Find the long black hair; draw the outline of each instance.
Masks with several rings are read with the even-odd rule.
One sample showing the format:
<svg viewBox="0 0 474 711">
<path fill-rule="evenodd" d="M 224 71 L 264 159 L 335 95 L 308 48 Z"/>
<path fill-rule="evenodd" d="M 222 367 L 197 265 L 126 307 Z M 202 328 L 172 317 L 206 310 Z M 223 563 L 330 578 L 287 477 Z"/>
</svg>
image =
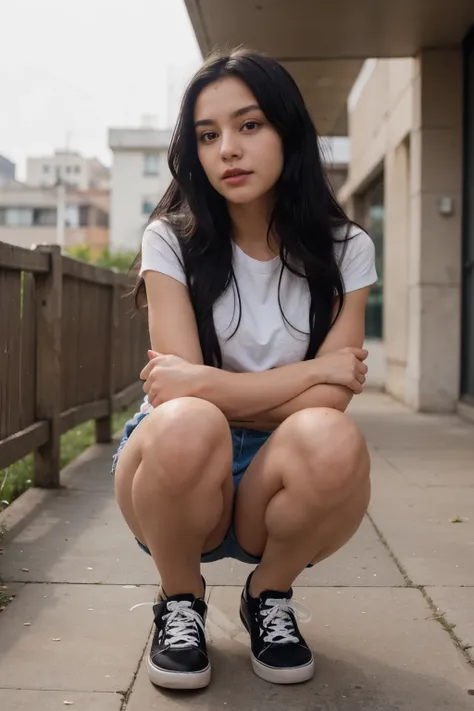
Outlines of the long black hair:
<svg viewBox="0 0 474 711">
<path fill-rule="evenodd" d="M 305 359 L 313 358 L 342 309 L 344 297 L 342 278 L 334 250 L 335 241 L 348 241 L 350 222 L 335 198 L 324 171 L 316 131 L 300 91 L 290 74 L 278 63 L 269 57 L 257 52 L 239 48 L 228 54 L 213 54 L 195 75 L 186 90 L 168 153 L 172 182 L 151 216 L 149 222 L 162 217 L 169 222 L 180 243 L 181 253 L 178 257 L 183 265 L 196 318 L 204 363 L 221 367 L 222 359 L 213 319 L 213 305 L 232 283 L 238 288 L 232 268 L 232 226 L 225 199 L 212 187 L 199 161 L 194 123 L 195 104 L 200 93 L 209 84 L 226 77 L 238 78 L 245 83 L 255 96 L 260 108 L 279 134 L 283 144 L 284 167 L 275 187 L 275 198 L 268 229 L 277 235 L 283 272 L 285 268 L 307 280 L 311 297 L 308 327 L 309 343 Z M 134 290 L 135 302 L 138 308 L 147 302 L 143 278 L 139 278 Z M 142 259 L 139 253 L 134 266 L 139 267 Z M 334 302 L 338 305 L 334 317 Z"/>
</svg>

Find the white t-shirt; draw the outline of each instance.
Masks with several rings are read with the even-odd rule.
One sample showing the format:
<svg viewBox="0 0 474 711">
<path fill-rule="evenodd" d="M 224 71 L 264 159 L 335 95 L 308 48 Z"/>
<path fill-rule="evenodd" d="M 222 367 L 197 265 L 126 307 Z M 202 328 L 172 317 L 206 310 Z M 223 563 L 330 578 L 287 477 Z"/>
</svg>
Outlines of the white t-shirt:
<svg viewBox="0 0 474 711">
<path fill-rule="evenodd" d="M 235 372 L 257 372 L 304 360 L 309 341 L 309 318 L 310 294 L 307 281 L 284 269 L 280 286 L 280 303 L 287 322 L 283 319 L 278 299 L 281 259 L 277 257 L 269 261 L 259 261 L 247 255 L 234 242 L 233 249 L 233 267 L 240 294 L 241 304 L 241 319 L 239 327 L 232 337 L 239 318 L 239 304 L 233 283 L 216 302 L 213 310 L 215 327 L 222 354 L 223 369 Z M 181 256 L 179 243 L 169 224 L 163 220 L 156 220 L 147 227 L 143 235 L 141 275 L 150 269 L 167 275 L 186 285 L 184 270 L 174 251 Z M 366 233 L 353 226 L 350 234 L 353 238 L 348 241 L 342 261 L 339 265 L 346 293 L 374 284 L 377 280 L 374 243 Z M 335 243 L 336 258 L 341 255 L 343 244 Z"/>
</svg>

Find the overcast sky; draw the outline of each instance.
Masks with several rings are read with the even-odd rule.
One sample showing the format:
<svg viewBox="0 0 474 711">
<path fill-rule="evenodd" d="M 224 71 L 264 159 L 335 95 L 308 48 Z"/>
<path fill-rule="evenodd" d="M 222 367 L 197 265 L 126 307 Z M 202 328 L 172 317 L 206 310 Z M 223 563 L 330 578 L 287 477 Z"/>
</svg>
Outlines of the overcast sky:
<svg viewBox="0 0 474 711">
<path fill-rule="evenodd" d="M 0 153 L 17 163 L 18 177 L 23 179 L 26 156 L 44 154 L 65 146 L 110 163 L 110 155 L 107 145 L 108 127 L 140 126 L 144 115 L 154 116 L 160 128 L 173 121 L 185 81 L 200 64 L 201 57 L 183 0 L 12 0 L 2 3 L 0 51 Z"/>
</svg>

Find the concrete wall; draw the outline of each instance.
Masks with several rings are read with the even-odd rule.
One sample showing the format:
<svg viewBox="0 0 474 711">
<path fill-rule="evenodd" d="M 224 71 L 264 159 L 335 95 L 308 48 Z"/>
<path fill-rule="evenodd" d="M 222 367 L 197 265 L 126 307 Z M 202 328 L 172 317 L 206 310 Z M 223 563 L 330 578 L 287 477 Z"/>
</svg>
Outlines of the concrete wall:
<svg viewBox="0 0 474 711">
<path fill-rule="evenodd" d="M 462 88 L 463 84 L 462 53 L 460 49 L 424 52 L 419 59 L 419 72 L 414 89 L 415 96 L 412 140 L 411 181 L 411 220 L 409 281 L 411 324 L 407 392 L 407 403 L 424 410 L 451 410 L 455 408 L 459 395 L 461 317 L 462 183 Z M 454 201 L 454 214 L 450 217 L 439 215 L 438 200 L 446 195 Z"/>
<path fill-rule="evenodd" d="M 77 188 L 85 191 L 89 186 L 88 177 L 89 179 L 87 160 L 78 154 L 72 153 L 60 153 L 51 156 L 35 157 L 28 158 L 27 163 L 27 176 L 26 180 L 27 184 L 35 187 L 55 185 L 59 172 L 60 179 Z"/>
<path fill-rule="evenodd" d="M 385 178 L 384 282 L 385 389 L 415 408 L 427 411 L 450 411 L 455 409 L 459 394 L 460 334 L 461 203 L 462 173 L 462 53 L 460 47 L 455 49 L 425 51 L 417 59 L 381 60 L 376 63 L 350 112 L 351 160 L 348 179 L 339 196 L 356 218 L 359 197 L 373 177 L 383 170 Z M 454 214 L 446 217 L 439 214 L 438 203 L 441 196 L 454 200 Z"/>
<path fill-rule="evenodd" d="M 149 200 L 154 208 L 171 181 L 171 177 L 167 163 L 167 148 L 159 149 L 159 176 L 144 176 L 144 153 L 151 151 L 127 149 L 121 150 L 115 148 L 114 153 L 112 176 L 111 219 L 111 248 L 138 251 L 141 241 L 143 231 L 148 219 L 148 215 L 144 213 L 142 208 L 144 200 Z"/>
<path fill-rule="evenodd" d="M 31 157 L 27 159 L 27 184 L 33 187 L 50 187 L 56 184 L 58 175 L 62 181 L 83 191 L 93 188 L 108 190 L 110 186 L 110 171 L 95 158 L 88 159 L 75 152 L 62 152 L 58 151 L 53 156 Z"/>
</svg>

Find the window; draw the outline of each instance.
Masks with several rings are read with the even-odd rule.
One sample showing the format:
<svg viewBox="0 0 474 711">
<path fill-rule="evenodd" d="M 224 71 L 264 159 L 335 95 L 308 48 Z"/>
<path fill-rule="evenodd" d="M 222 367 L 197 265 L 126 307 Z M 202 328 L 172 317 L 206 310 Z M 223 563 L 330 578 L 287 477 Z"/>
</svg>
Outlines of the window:
<svg viewBox="0 0 474 711">
<path fill-rule="evenodd" d="M 55 208 L 39 208 L 33 210 L 33 226 L 55 226 L 57 221 L 57 212 Z"/>
<path fill-rule="evenodd" d="M 87 222 L 81 222 L 81 209 L 78 205 L 72 204 L 67 204 L 65 210 L 65 223 L 67 227 L 71 227 L 75 228 L 86 225 Z"/>
<path fill-rule="evenodd" d="M 44 174 L 48 174 L 50 171 L 50 166 L 48 165 L 43 165 L 42 168 L 42 170 Z"/>
<path fill-rule="evenodd" d="M 79 174 L 81 169 L 80 170 L 80 166 L 76 166 L 78 165 L 74 166 L 74 172 L 77 174 Z"/>
<path fill-rule="evenodd" d="M 143 171 L 144 175 L 149 176 L 159 176 L 159 153 L 145 153 L 143 157 L 144 160 L 143 165 Z"/>
<path fill-rule="evenodd" d="M 142 202 L 142 214 L 145 215 L 149 216 L 153 211 L 155 207 L 155 203 L 149 198 L 144 198 Z"/>
<path fill-rule="evenodd" d="M 33 210 L 30 208 L 19 207 L 19 208 L 14 207 L 10 207 L 5 209 L 5 225 L 10 227 L 14 227 L 33 226 Z"/>
</svg>

